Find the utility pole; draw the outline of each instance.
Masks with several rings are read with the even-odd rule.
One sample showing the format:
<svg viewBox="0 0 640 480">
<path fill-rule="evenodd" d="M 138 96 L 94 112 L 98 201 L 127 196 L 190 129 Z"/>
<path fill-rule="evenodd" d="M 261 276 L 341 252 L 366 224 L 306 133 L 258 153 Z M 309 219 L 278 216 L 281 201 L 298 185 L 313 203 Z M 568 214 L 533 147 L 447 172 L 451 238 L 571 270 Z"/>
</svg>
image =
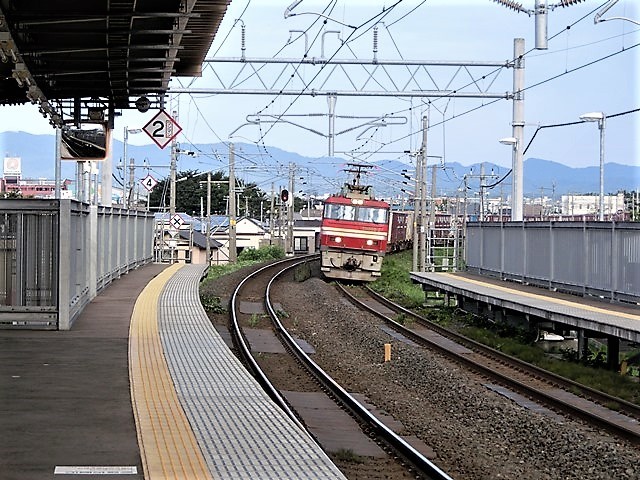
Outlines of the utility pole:
<svg viewBox="0 0 640 480">
<path fill-rule="evenodd" d="M 419 241 L 420 251 L 419 272 L 426 272 L 426 253 L 427 249 L 426 242 L 426 184 L 427 158 L 427 139 L 428 119 L 426 115 L 423 119 L 422 135 L 423 134 L 421 150 L 420 151 L 421 163 L 420 184 L 420 230 Z"/>
<path fill-rule="evenodd" d="M 134 193 L 135 183 L 135 160 L 132 156 L 129 161 L 129 174 L 128 193 L 126 201 L 126 208 L 129 209 L 131 208 Z"/>
<path fill-rule="evenodd" d="M 287 228 L 286 251 L 286 255 L 293 255 L 294 251 L 293 230 L 294 197 L 294 186 L 295 164 L 291 163 L 289 165 L 289 197 L 287 201 Z"/>
<path fill-rule="evenodd" d="M 127 208 L 127 196 L 128 186 L 127 182 L 126 169 L 128 158 L 127 154 L 128 138 L 128 126 L 124 126 L 123 145 L 123 152 L 122 163 L 124 175 L 123 176 L 123 188 L 122 199 L 123 207 Z"/>
<path fill-rule="evenodd" d="M 480 208 L 479 215 L 479 221 L 483 221 L 485 216 L 485 203 L 484 201 L 486 185 L 485 180 L 488 178 L 496 179 L 498 176 L 494 174 L 493 168 L 491 171 L 491 174 L 485 174 L 484 163 L 481 163 L 481 169 L 479 175 L 474 175 L 472 168 L 470 174 L 465 174 L 465 192 L 467 187 L 466 180 L 469 178 L 479 178 L 479 204 Z"/>
<path fill-rule="evenodd" d="M 437 169 L 439 165 L 435 164 L 431 166 L 432 170 L 431 186 L 430 205 L 429 235 L 429 265 L 430 271 L 434 271 L 434 267 L 435 263 L 433 247 L 435 232 L 435 214 L 436 210 L 435 205 L 436 185 Z"/>
<path fill-rule="evenodd" d="M 230 143 L 229 148 L 229 263 L 235 263 L 237 259 L 236 240 L 236 203 L 235 180 L 234 166 L 235 162 L 234 143 Z"/>
<path fill-rule="evenodd" d="M 271 197 L 269 217 L 270 246 L 273 244 L 273 239 L 275 235 L 274 223 L 275 195 L 274 189 L 275 187 L 274 182 L 272 182 L 271 189 Z"/>
<path fill-rule="evenodd" d="M 211 203 L 211 174 L 210 170 L 207 174 L 207 217 L 206 230 L 206 252 L 207 264 L 210 268 L 211 264 L 210 239 L 210 227 Z"/>
<path fill-rule="evenodd" d="M 460 207 L 459 188 L 456 192 L 455 203 L 455 208 L 454 217 L 455 221 L 454 228 L 454 242 L 453 269 L 454 273 L 458 271 L 459 252 L 459 219 Z"/>
<path fill-rule="evenodd" d="M 420 236 L 420 230 L 422 225 L 420 215 L 421 215 L 420 206 L 420 201 L 422 185 L 421 177 L 422 171 L 422 155 L 418 154 L 416 157 L 415 181 L 414 198 L 414 225 L 413 246 L 412 267 L 412 271 L 418 271 L 418 264 Z"/>
<path fill-rule="evenodd" d="M 280 246 L 286 249 L 286 245 L 283 240 L 282 229 L 284 221 L 284 217 L 283 212 L 284 204 L 282 200 L 282 189 L 281 186 L 279 190 L 278 203 L 279 206 L 278 211 L 278 241 Z"/>
<path fill-rule="evenodd" d="M 177 141 L 175 137 L 174 137 L 171 142 L 170 174 L 170 208 L 169 206 L 170 220 L 175 215 L 176 211 L 176 178 L 177 156 Z M 173 111 L 173 117 L 177 123 L 178 120 L 177 111 Z"/>
<path fill-rule="evenodd" d="M 479 189 L 480 193 L 480 222 L 484 221 L 485 217 L 485 204 L 484 199 L 485 191 L 484 193 L 485 183 L 485 166 L 483 161 L 480 166 L 480 185 Z"/>
<path fill-rule="evenodd" d="M 468 210 L 467 203 L 468 187 L 467 176 L 465 173 L 464 177 L 464 205 L 463 228 L 463 235 L 464 255 L 466 261 L 466 236 L 467 220 Z"/>
</svg>

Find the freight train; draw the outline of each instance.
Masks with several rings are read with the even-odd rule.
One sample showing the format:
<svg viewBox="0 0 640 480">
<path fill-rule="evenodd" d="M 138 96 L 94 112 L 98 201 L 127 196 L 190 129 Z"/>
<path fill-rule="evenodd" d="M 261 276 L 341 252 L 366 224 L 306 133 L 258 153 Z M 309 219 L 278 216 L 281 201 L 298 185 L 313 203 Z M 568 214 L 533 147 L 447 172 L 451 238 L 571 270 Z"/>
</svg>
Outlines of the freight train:
<svg viewBox="0 0 640 480">
<path fill-rule="evenodd" d="M 352 184 L 347 182 L 339 194 L 331 196 L 325 200 L 320 233 L 321 270 L 326 278 L 359 281 L 372 281 L 379 277 L 384 256 L 387 252 L 398 251 L 411 246 L 412 216 L 409 212 L 393 212 L 388 203 L 374 198 L 371 187 L 359 185 L 359 174 Z"/>
</svg>

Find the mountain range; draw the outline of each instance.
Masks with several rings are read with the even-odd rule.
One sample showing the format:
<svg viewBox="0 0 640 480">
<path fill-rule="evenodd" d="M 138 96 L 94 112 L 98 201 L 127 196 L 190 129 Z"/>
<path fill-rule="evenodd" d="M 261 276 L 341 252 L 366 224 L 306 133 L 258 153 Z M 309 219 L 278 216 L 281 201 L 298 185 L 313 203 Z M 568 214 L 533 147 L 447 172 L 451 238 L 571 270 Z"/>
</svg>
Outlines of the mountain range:
<svg viewBox="0 0 640 480">
<path fill-rule="evenodd" d="M 340 158 L 321 157 L 311 158 L 274 147 L 264 147 L 253 144 L 234 143 L 236 175 L 248 182 L 255 182 L 263 190 L 270 190 L 271 186 L 286 188 L 289 180 L 289 164 L 296 165 L 295 177 L 296 189 L 305 190 L 315 194 L 334 192 L 347 177 L 343 171 L 348 160 Z M 554 161 L 528 157 L 524 162 L 524 194 L 530 197 L 599 193 L 599 166 L 573 168 Z M 38 135 L 21 132 L 0 132 L 0 150 L 5 156 L 22 158 L 22 178 L 40 178 L 53 179 L 55 174 L 55 135 Z M 181 146 L 176 171 L 217 171 L 228 172 L 228 146 L 220 143 L 190 145 L 186 150 Z M 375 168 L 370 178 L 378 197 L 397 195 L 400 187 L 412 192 L 414 181 L 403 176 L 411 177 L 413 166 L 396 160 L 371 161 Z M 481 162 L 465 166 L 456 162 L 447 162 L 445 168 L 437 168 L 436 191 L 440 194 L 455 195 L 464 184 L 463 178 L 466 174 L 469 191 L 479 191 Z M 139 146 L 128 144 L 127 157 L 136 159 L 136 167 L 148 164 L 149 168 L 136 168 L 136 180 L 150 174 L 159 181 L 169 175 L 170 147 L 162 150 L 153 144 Z M 640 166 L 605 163 L 605 194 L 635 190 L 640 187 Z M 485 186 L 496 183 L 510 172 L 508 168 L 484 162 Z M 124 173 L 121 162 L 124 144 L 115 139 L 112 144 L 115 186 Z M 490 196 L 509 195 L 511 190 L 510 175 L 492 190 Z M 75 161 L 62 161 L 62 178 L 75 179 Z M 431 172 L 426 176 L 430 184 Z"/>
</svg>

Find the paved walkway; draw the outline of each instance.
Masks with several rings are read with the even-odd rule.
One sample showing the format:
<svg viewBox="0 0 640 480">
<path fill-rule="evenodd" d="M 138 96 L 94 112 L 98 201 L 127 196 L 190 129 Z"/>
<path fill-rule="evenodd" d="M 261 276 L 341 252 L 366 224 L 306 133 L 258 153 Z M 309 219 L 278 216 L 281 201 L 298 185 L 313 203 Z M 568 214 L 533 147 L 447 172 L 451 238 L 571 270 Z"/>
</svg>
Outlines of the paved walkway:
<svg viewBox="0 0 640 480">
<path fill-rule="evenodd" d="M 276 407 L 225 344 L 208 319 L 198 299 L 198 284 L 204 268 L 197 265 L 153 265 L 137 269 L 118 279 L 87 306 L 70 331 L 29 331 L 0 330 L 0 480 L 119 478 L 156 480 L 261 479 L 341 479 L 345 478 L 312 438 Z"/>
<path fill-rule="evenodd" d="M 130 480 L 143 478 L 130 394 L 128 368 L 128 341 L 130 320 L 137 297 L 152 279 L 168 265 L 152 264 L 130 272 L 114 282 L 86 307 L 70 331 L 46 331 L 0 330 L 0 479 L 5 480 L 25 480 L 82 478 L 87 479 L 93 476 L 54 475 L 56 466 L 114 466 L 135 467 L 137 474 L 116 477 Z M 116 478 L 100 475 L 101 479 Z"/>
</svg>

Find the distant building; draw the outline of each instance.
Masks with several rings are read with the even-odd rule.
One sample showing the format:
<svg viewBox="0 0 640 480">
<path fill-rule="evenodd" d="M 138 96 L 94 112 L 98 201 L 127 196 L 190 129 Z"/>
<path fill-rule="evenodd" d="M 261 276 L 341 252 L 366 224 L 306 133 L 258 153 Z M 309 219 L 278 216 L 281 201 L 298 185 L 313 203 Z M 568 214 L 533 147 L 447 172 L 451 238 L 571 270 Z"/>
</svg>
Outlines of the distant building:
<svg viewBox="0 0 640 480">
<path fill-rule="evenodd" d="M 569 216 L 590 215 L 597 215 L 599 207 L 599 195 L 563 195 L 561 198 L 561 214 Z M 604 217 L 606 218 L 615 216 L 625 211 L 624 193 L 619 193 L 616 195 L 604 195 Z"/>
<path fill-rule="evenodd" d="M 7 195 L 14 195 L 23 197 L 42 198 L 55 198 L 55 181 L 46 179 L 23 179 L 21 175 L 21 157 L 5 157 L 3 164 L 3 177 L 0 181 L 0 193 Z M 64 180 L 60 186 L 62 198 L 71 198 L 71 193 L 69 189 L 71 182 L 70 180 Z"/>
</svg>

